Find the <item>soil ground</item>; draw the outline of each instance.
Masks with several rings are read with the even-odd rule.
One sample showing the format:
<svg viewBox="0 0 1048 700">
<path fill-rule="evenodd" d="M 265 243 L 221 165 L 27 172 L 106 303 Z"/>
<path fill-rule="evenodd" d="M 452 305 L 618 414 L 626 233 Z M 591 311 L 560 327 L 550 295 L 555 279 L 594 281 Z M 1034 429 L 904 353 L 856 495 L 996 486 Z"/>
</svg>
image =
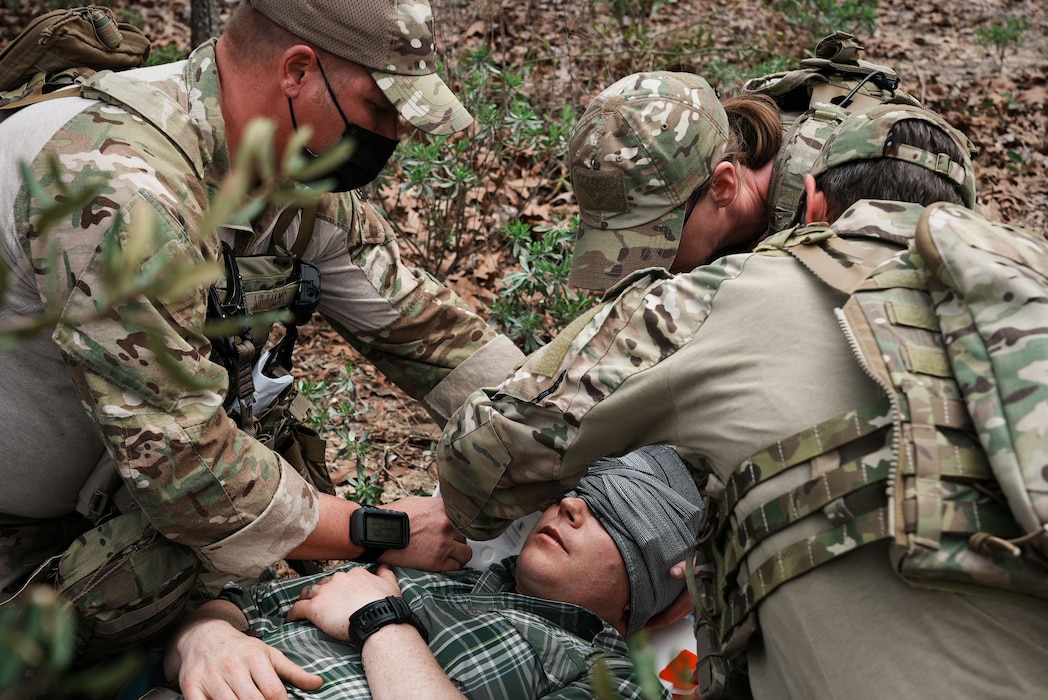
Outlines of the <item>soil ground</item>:
<svg viewBox="0 0 1048 700">
<path fill-rule="evenodd" d="M 902 79 L 902 87 L 964 131 L 980 151 L 976 161 L 981 209 L 995 219 L 1048 231 L 1048 5 L 1038 0 L 972 0 L 965 2 L 880 2 L 872 31 L 854 30 L 867 47 L 866 59 L 894 67 Z M 537 106 L 571 105 L 580 113 L 592 95 L 626 73 L 655 69 L 687 70 L 718 78 L 714 84 L 727 94 L 752 74 L 745 71 L 754 47 L 802 58 L 807 37 L 774 7 L 781 4 L 758 0 L 596 1 L 538 0 L 510 3 L 497 0 L 434 0 L 438 46 L 448 55 L 487 43 L 506 66 L 535 66 L 523 89 Z M 297 353 L 297 374 L 336 383 L 345 367 L 351 367 L 353 414 L 332 424 L 330 454 L 333 469 L 343 491 L 353 492 L 344 478 L 356 476 L 356 458 L 339 458 L 339 430 L 368 445 L 362 461 L 372 483 L 382 488 L 386 502 L 410 493 L 431 493 L 437 482 L 431 445 L 440 432 L 422 408 L 387 381 L 321 320 L 307 326 Z M 189 46 L 188 1 L 153 2 L 113 2 L 139 14 L 155 46 Z M 506 258 L 496 247 L 492 260 L 472 261 L 454 276 L 454 286 L 483 313 L 500 277 L 489 270 L 505 270 Z M 569 194 L 533 180 L 522 185 L 533 188 L 537 205 L 525 212 L 535 226 L 545 217 L 562 221 L 575 205 Z M 48 4 L 0 1 L 0 46 Z M 1001 51 L 981 38 L 988 27 L 1004 25 L 1009 17 L 1026 21 L 1021 44 L 1006 42 Z M 652 7 L 651 15 L 619 18 L 614 11 L 617 6 Z M 482 221 L 477 230 L 487 235 L 500 229 L 497 221 Z M 393 208 L 391 216 L 408 215 Z M 219 2 L 224 13 L 231 3 Z"/>
</svg>

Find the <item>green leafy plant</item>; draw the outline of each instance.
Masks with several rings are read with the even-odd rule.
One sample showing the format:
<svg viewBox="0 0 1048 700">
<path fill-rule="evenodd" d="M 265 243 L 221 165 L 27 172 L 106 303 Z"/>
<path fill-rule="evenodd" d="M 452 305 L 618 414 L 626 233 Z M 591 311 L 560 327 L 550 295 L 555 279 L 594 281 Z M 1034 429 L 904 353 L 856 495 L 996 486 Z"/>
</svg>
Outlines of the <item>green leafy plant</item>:
<svg viewBox="0 0 1048 700">
<path fill-rule="evenodd" d="M 1006 151 L 1006 156 L 1010 162 L 1006 164 L 1006 168 L 1012 172 L 1019 173 L 1023 168 L 1025 164 L 1025 160 L 1022 155 L 1013 150 Z"/>
<path fill-rule="evenodd" d="M 820 38 L 839 30 L 858 35 L 872 36 L 877 22 L 877 0 L 771 0 L 771 5 L 788 24 L 803 31 L 807 36 L 807 43 L 811 50 Z"/>
<path fill-rule="evenodd" d="M 297 379 L 296 388 L 311 403 L 307 421 L 312 428 L 325 436 L 329 443 L 335 447 L 335 461 L 353 461 L 355 474 L 348 474 L 344 477 L 350 490 L 344 495 L 348 499 L 363 504 L 380 504 L 384 491 L 379 470 L 369 470 L 370 458 L 373 448 L 369 441 L 370 432 L 357 433 L 355 429 L 347 427 L 349 423 L 358 419 L 366 413 L 367 408 L 357 402 L 353 365 L 344 365 L 335 381 Z"/>
<path fill-rule="evenodd" d="M 379 472 L 368 472 L 363 463 L 357 463 L 356 468 L 356 476 L 347 476 L 347 481 L 352 491 L 346 494 L 346 498 L 362 505 L 377 505 L 381 503 L 384 490 L 379 481 Z"/>
<path fill-rule="evenodd" d="M 578 221 L 574 218 L 568 227 L 533 227 L 519 220 L 509 222 L 504 231 L 511 242 L 513 254 L 520 268 L 507 274 L 502 279 L 497 299 L 489 310 L 490 319 L 509 337 L 517 342 L 527 354 L 546 343 L 562 328 L 595 303 L 594 298 L 571 287 L 567 281 L 571 263 L 571 247 Z"/>
<path fill-rule="evenodd" d="M 356 399 L 356 390 L 353 376 L 354 368 L 352 364 L 346 364 L 341 369 L 336 379 L 332 381 L 318 380 L 303 378 L 297 380 L 296 389 L 310 402 L 310 410 L 307 419 L 310 426 L 319 432 L 329 431 L 353 418 L 363 415 L 367 411 L 366 407 L 359 405 Z"/>
<path fill-rule="evenodd" d="M 75 621 L 70 607 L 49 586 L 33 586 L 17 598 L 0 604 L 0 700 L 22 700 L 41 698 L 57 700 L 71 698 L 109 698 L 129 679 L 141 662 L 140 654 L 129 654 L 97 666 L 81 669 L 75 668 L 73 634 Z"/>
<path fill-rule="evenodd" d="M 1029 23 L 1025 18 L 1015 17 L 1008 17 L 1004 23 L 997 23 L 975 28 L 977 37 L 976 45 L 992 47 L 999 63 L 1003 64 L 1007 53 L 1017 49 L 1025 43 L 1025 33 L 1029 28 Z"/>
<path fill-rule="evenodd" d="M 414 261 L 439 279 L 474 263 L 474 257 L 488 248 L 489 242 L 483 231 L 484 223 L 494 218 L 506 218 L 507 201 L 513 201 L 511 216 L 539 196 L 550 196 L 565 187 L 566 180 L 559 154 L 565 151 L 576 114 L 569 106 L 547 111 L 534 106 L 522 90 L 530 75 L 527 65 L 508 70 L 496 64 L 490 47 L 484 46 L 464 54 L 449 70 L 446 80 L 456 84 L 460 99 L 469 106 L 477 122 L 471 131 L 443 137 L 415 131 L 407 141 L 401 143 L 388 169 L 373 188 L 380 208 L 390 214 L 389 220 Z"/>
<path fill-rule="evenodd" d="M 149 66 L 160 65 L 178 61 L 188 57 L 189 51 L 181 48 L 176 44 L 172 42 L 164 46 L 153 46 L 148 57 L 145 65 Z"/>
<path fill-rule="evenodd" d="M 672 4 L 675 0 L 632 0 L 604 0 L 612 9 L 613 14 L 623 26 L 648 18 L 663 4 Z"/>
<path fill-rule="evenodd" d="M 641 696 L 646 700 L 654 700 L 664 697 L 664 687 L 658 677 L 655 660 L 655 653 L 652 647 L 647 632 L 642 630 L 634 635 L 628 640 L 629 656 L 634 668 L 635 675 L 640 686 Z M 612 674 L 604 657 L 598 657 L 592 668 L 595 696 L 600 700 L 617 700 L 621 697 L 616 691 Z"/>
</svg>

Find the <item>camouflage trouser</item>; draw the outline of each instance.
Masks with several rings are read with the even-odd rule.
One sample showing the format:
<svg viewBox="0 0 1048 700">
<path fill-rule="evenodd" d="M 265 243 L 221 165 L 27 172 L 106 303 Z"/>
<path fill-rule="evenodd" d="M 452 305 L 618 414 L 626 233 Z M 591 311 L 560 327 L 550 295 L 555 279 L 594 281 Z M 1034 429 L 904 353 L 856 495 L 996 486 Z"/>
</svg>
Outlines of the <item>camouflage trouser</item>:
<svg viewBox="0 0 1048 700">
<path fill-rule="evenodd" d="M 0 602 L 7 600 L 17 593 L 30 575 L 48 558 L 64 551 L 74 539 L 90 527 L 89 520 L 75 513 L 67 517 L 50 520 L 22 522 L 0 515 Z"/>
</svg>

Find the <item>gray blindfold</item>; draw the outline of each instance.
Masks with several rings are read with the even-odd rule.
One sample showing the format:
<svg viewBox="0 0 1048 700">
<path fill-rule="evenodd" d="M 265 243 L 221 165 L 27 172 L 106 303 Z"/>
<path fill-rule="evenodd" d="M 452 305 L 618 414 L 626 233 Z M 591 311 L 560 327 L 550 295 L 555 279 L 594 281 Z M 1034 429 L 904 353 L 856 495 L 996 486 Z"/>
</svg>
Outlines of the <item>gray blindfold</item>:
<svg viewBox="0 0 1048 700">
<path fill-rule="evenodd" d="M 683 560 L 687 549 L 693 542 L 701 517 L 701 497 L 687 466 L 673 450 L 664 446 L 648 446 L 620 457 L 601 459 L 590 465 L 586 474 L 567 496 L 582 498 L 611 536 L 624 560 L 631 587 L 627 635 L 636 632 L 653 616 L 667 607 L 685 588 L 684 581 L 670 578 L 669 571 L 671 566 Z"/>
</svg>

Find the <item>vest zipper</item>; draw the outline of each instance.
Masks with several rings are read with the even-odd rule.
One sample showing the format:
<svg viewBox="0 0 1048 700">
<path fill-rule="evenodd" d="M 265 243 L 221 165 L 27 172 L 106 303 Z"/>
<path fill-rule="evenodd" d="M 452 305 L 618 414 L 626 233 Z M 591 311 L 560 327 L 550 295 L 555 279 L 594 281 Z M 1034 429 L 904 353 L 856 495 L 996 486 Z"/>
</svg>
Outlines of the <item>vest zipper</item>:
<svg viewBox="0 0 1048 700">
<path fill-rule="evenodd" d="M 859 366 L 888 396 L 892 412 L 892 421 L 893 427 L 891 439 L 892 456 L 890 463 L 885 493 L 888 501 L 888 528 L 894 540 L 896 529 L 896 511 L 893 493 L 899 478 L 899 453 L 901 442 L 901 411 L 898 394 L 893 388 L 873 371 L 868 362 L 842 308 L 838 307 L 833 310 L 839 326 Z"/>
</svg>

